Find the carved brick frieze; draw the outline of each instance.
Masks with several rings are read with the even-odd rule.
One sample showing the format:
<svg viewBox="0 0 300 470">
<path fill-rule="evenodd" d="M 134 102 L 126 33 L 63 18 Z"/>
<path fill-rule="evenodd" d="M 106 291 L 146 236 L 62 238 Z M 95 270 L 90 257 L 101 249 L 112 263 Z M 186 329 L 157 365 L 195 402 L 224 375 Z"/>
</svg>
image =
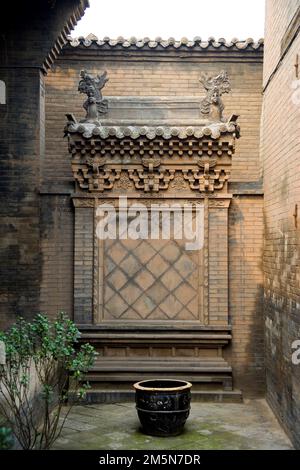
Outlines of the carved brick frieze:
<svg viewBox="0 0 300 470">
<path fill-rule="evenodd" d="M 174 191 L 196 191 L 202 193 L 213 193 L 227 190 L 227 186 L 230 176 L 231 158 L 235 150 L 235 137 L 231 135 L 216 140 L 210 139 L 196 139 L 194 135 L 183 140 L 174 137 L 167 140 L 161 137 L 151 140 L 141 136 L 137 139 L 126 138 L 86 139 L 77 134 L 70 134 L 69 139 L 69 148 L 72 155 L 72 166 L 73 174 L 79 190 L 100 193 L 110 190 L 121 191 L 128 191 L 137 190 L 146 193 L 156 193 L 170 189 Z"/>
</svg>

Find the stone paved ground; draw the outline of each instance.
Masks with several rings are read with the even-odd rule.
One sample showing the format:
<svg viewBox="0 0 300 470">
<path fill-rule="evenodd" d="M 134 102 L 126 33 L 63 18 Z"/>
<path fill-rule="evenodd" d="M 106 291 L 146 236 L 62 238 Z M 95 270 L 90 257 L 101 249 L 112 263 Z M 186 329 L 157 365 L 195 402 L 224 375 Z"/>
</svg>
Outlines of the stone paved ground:
<svg viewBox="0 0 300 470">
<path fill-rule="evenodd" d="M 61 436 L 54 446 L 55 449 L 94 449 L 98 450 L 153 449 L 169 450 L 174 449 L 186 450 L 225 449 L 258 449 L 262 450 L 273 449 L 291 449 L 292 445 L 278 423 L 264 400 L 248 400 L 241 404 L 205 403 L 192 403 L 191 414 L 186 425 L 185 431 L 181 436 L 169 438 L 160 438 L 143 435 L 139 430 L 139 423 L 133 403 L 126 403 L 104 404 L 75 407 L 67 419 L 65 427 Z"/>
</svg>

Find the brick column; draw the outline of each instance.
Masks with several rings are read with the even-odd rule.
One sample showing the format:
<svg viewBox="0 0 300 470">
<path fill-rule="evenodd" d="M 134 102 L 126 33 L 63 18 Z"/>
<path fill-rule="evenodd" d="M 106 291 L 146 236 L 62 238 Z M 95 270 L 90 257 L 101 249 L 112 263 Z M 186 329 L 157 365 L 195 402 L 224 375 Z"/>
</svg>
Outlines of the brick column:
<svg viewBox="0 0 300 470">
<path fill-rule="evenodd" d="M 94 223 L 94 211 L 93 207 L 78 207 L 76 199 L 74 199 L 75 211 L 75 229 L 74 252 L 74 321 L 78 324 L 91 324 L 93 320 L 93 267 Z"/>
<path fill-rule="evenodd" d="M 208 267 L 209 271 L 208 275 L 209 305 L 209 324 L 216 325 L 228 325 L 228 211 L 231 200 L 231 195 L 228 199 L 214 199 L 209 201 L 209 233 L 208 240 L 209 260 Z"/>
</svg>

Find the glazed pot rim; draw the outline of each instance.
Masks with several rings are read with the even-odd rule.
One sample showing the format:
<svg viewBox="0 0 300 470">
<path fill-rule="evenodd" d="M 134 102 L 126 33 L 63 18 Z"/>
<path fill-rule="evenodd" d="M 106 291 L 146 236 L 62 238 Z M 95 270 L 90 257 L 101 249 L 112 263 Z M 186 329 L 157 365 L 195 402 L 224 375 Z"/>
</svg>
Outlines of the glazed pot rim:
<svg viewBox="0 0 300 470">
<path fill-rule="evenodd" d="M 189 382 L 184 380 L 168 379 L 147 379 L 149 380 L 145 380 L 137 382 L 132 386 L 136 389 L 134 390 L 151 391 L 167 392 L 172 391 L 180 391 L 190 389 L 193 385 Z M 182 383 L 183 385 L 175 387 L 169 386 L 171 387 L 147 387 L 146 383 L 150 383 L 148 382 L 170 382 L 170 385 L 177 383 Z"/>
</svg>

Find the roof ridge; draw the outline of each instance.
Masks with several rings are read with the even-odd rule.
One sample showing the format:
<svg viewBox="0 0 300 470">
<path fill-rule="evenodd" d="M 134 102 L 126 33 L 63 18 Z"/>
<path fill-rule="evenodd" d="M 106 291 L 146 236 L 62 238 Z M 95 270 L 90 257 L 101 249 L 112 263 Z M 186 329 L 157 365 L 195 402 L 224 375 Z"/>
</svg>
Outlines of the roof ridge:
<svg viewBox="0 0 300 470">
<path fill-rule="evenodd" d="M 224 38 L 215 39 L 214 37 L 210 37 L 206 40 L 202 40 L 202 38 L 197 36 L 190 40 L 188 38 L 184 37 L 178 40 L 172 37 L 165 39 L 158 37 L 151 39 L 147 37 L 143 38 L 132 37 L 127 39 L 121 36 L 115 39 L 110 38 L 106 36 L 101 39 L 92 33 L 85 37 L 83 36 L 76 37 L 68 36 L 68 42 L 73 47 L 83 46 L 88 47 L 93 44 L 95 44 L 100 47 L 110 47 L 112 48 L 120 46 L 126 48 L 135 47 L 139 49 L 147 47 L 147 48 L 154 49 L 160 46 L 164 48 L 172 47 L 176 49 L 182 47 L 193 48 L 200 47 L 201 49 L 205 49 L 209 47 L 218 48 L 223 46 L 228 49 L 235 48 L 240 50 L 250 48 L 256 50 L 263 47 L 264 39 L 262 38 L 256 41 L 252 38 L 248 38 L 244 40 L 239 40 L 238 38 L 234 38 L 230 41 L 228 41 Z"/>
</svg>

